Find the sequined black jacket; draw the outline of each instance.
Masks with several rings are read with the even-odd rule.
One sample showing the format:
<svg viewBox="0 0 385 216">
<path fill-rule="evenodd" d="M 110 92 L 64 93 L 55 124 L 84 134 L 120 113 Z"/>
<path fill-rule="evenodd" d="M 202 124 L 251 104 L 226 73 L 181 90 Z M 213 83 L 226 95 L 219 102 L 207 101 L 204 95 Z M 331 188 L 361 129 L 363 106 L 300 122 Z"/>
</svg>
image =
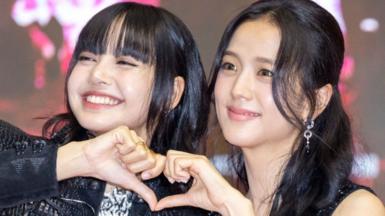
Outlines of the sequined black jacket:
<svg viewBox="0 0 385 216">
<path fill-rule="evenodd" d="M 59 182 L 56 179 L 56 162 L 57 150 L 60 143 L 60 136 L 55 136 L 50 140 L 39 137 L 31 136 L 8 123 L 0 120 L 0 215 L 85 215 L 97 215 L 103 196 L 106 184 L 105 182 L 94 178 L 79 177 L 73 178 Z M 156 215 L 160 216 L 183 215 L 214 215 L 214 214 L 197 208 L 187 207 L 183 207 L 167 209 L 159 212 L 151 212 L 146 202 L 135 194 L 132 201 L 134 206 L 128 215 Z M 144 183 L 153 189 L 159 199 L 168 195 L 174 194 L 168 182 L 162 175 Z"/>
</svg>

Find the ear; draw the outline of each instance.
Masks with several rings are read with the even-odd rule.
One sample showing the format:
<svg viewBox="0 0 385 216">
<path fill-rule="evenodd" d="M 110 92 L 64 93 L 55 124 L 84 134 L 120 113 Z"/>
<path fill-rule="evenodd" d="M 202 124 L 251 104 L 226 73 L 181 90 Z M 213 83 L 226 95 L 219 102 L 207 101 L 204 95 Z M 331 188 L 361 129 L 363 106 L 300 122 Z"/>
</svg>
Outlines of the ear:
<svg viewBox="0 0 385 216">
<path fill-rule="evenodd" d="M 328 104 L 333 93 L 333 88 L 331 84 L 327 84 L 317 90 L 316 92 L 317 96 L 317 102 L 315 112 L 313 116 L 313 120 L 314 119 L 320 115 L 324 110 Z"/>
<path fill-rule="evenodd" d="M 185 82 L 183 77 L 179 76 L 178 76 L 174 78 L 173 96 L 172 98 L 171 105 L 170 109 L 174 109 L 179 103 L 182 96 L 184 92 L 185 86 Z"/>
</svg>

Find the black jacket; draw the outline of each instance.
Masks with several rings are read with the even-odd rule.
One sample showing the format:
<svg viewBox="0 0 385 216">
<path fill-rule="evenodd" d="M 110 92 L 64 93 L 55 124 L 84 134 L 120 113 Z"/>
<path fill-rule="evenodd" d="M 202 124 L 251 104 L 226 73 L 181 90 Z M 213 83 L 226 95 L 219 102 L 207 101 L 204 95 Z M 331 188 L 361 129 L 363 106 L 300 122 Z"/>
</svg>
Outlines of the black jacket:
<svg viewBox="0 0 385 216">
<path fill-rule="evenodd" d="M 94 178 L 79 177 L 73 178 L 59 182 L 56 179 L 56 161 L 57 151 L 60 141 L 60 136 L 55 136 L 50 140 L 39 137 L 31 136 L 8 123 L 0 120 L 0 215 L 97 215 L 103 197 L 106 184 L 105 182 Z M 183 207 L 167 209 L 159 212 L 151 212 L 146 202 L 136 195 L 132 198 L 133 206 L 129 215 L 157 215 L 162 216 L 181 215 L 214 215 L 214 214 L 198 208 L 188 207 Z M 144 183 L 153 189 L 159 199 L 168 195 L 175 194 L 170 185 L 164 176 L 160 176 Z"/>
</svg>

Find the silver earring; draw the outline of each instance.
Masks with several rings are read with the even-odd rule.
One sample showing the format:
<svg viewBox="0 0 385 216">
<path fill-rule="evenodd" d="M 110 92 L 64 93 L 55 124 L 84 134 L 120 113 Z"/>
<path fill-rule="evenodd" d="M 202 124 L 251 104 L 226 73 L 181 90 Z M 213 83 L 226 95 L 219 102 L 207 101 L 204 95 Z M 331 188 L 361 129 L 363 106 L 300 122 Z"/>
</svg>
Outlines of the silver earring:
<svg viewBox="0 0 385 216">
<path fill-rule="evenodd" d="M 305 149 L 306 149 L 306 153 L 309 154 L 310 150 L 310 139 L 312 136 L 313 135 L 311 130 L 314 126 L 314 120 L 312 119 L 308 119 L 305 123 L 306 129 L 307 130 L 305 130 L 303 135 L 306 140 Z"/>
</svg>

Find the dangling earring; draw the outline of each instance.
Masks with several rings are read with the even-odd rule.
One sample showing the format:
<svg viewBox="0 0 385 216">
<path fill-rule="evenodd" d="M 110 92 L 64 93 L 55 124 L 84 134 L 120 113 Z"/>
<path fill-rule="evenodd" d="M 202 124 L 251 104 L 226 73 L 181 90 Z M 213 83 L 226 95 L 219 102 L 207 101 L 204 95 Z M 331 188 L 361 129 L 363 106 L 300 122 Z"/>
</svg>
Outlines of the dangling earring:
<svg viewBox="0 0 385 216">
<path fill-rule="evenodd" d="M 309 154 L 310 152 L 310 139 L 312 136 L 313 135 L 311 130 L 314 126 L 314 120 L 312 119 L 308 119 L 305 123 L 306 129 L 307 130 L 305 130 L 303 135 L 306 140 L 305 149 L 306 149 L 306 153 Z"/>
</svg>

